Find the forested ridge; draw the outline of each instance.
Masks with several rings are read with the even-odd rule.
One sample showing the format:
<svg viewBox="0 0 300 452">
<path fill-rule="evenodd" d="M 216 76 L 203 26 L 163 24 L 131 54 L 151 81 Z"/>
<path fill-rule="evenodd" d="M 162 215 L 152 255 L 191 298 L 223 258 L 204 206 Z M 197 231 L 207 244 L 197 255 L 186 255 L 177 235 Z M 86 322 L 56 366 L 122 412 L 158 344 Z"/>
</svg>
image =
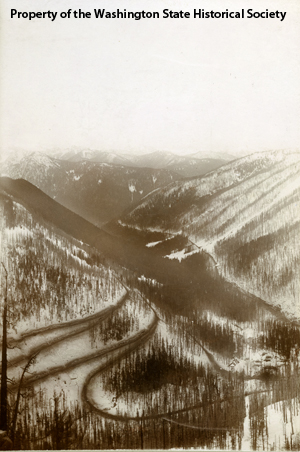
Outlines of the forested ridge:
<svg viewBox="0 0 300 452">
<path fill-rule="evenodd" d="M 237 284 L 243 289 L 278 307 L 291 318 L 299 319 L 299 251 L 299 209 L 300 181 L 299 176 L 300 152 L 285 151 L 256 153 L 234 161 L 200 178 L 196 178 L 186 181 L 177 181 L 148 196 L 142 203 L 122 218 L 122 226 L 127 227 L 175 234 L 180 233 L 194 243 L 201 249 L 211 254 L 219 265 L 218 270 L 227 279 Z"/>
</svg>

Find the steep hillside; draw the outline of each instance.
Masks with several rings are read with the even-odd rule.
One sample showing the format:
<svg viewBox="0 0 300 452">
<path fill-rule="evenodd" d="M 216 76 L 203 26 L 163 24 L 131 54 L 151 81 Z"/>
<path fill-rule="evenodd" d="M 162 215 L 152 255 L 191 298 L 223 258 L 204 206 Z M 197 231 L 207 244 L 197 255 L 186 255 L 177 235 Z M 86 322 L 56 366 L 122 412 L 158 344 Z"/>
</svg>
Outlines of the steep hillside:
<svg viewBox="0 0 300 452">
<path fill-rule="evenodd" d="M 228 164 L 202 177 L 190 181 L 176 182 L 150 195 L 136 208 L 121 220 L 123 224 L 133 227 L 178 233 L 180 231 L 199 247 L 207 251 L 216 258 L 224 275 L 252 293 L 277 306 L 291 316 L 300 317 L 299 306 L 300 234 L 299 211 L 300 179 L 300 153 L 274 151 L 254 154 Z"/>
<path fill-rule="evenodd" d="M 115 304 L 125 291 L 122 285 L 110 269 L 102 264 L 104 260 L 96 251 L 57 228 L 43 217 L 38 208 L 34 209 L 29 205 L 17 202 L 17 197 L 6 191 L 2 185 L 0 191 L 0 249 L 1 261 L 5 266 L 8 272 L 9 308 L 9 335 L 17 338 L 27 330 L 44 327 L 57 323 L 80 319 L 86 316 L 91 315 L 111 304 Z M 2 268 L 1 273 L 1 289 L 5 287 L 4 273 Z M 49 215 L 54 212 L 50 210 Z"/>
<path fill-rule="evenodd" d="M 50 223 L 80 241 L 87 243 L 92 246 L 96 246 L 105 250 L 109 249 L 111 242 L 111 236 L 78 215 L 67 209 L 48 196 L 32 184 L 22 179 L 16 180 L 5 178 L 0 178 L 0 187 L 1 191 L 22 205 L 26 209 L 28 209 L 38 215 L 42 220 Z"/>
<path fill-rule="evenodd" d="M 32 183 L 63 205 L 97 225 L 107 222 L 116 217 L 120 216 L 124 210 L 135 205 L 139 201 L 148 193 L 167 184 L 181 177 L 173 171 L 145 168 L 134 168 L 104 163 L 96 163 L 85 161 L 74 162 L 55 159 L 39 153 L 34 153 L 14 163 L 8 161 L 1 169 L 1 174 L 15 179 L 22 178 Z"/>
</svg>

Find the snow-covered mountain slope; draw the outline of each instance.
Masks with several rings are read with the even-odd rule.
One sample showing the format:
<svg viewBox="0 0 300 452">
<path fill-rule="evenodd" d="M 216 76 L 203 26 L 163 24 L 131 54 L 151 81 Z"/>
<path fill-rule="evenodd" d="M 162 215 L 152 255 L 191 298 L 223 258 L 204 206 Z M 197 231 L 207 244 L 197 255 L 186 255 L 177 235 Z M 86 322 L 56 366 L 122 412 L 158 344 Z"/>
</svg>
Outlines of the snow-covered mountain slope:
<svg viewBox="0 0 300 452">
<path fill-rule="evenodd" d="M 300 306 L 299 302 L 300 284 L 299 278 L 300 264 L 300 220 L 299 216 L 300 180 L 300 152 L 273 151 L 264 153 L 258 153 L 234 161 L 202 177 L 187 181 L 178 181 L 147 196 L 140 205 L 124 218 L 122 222 L 132 227 L 161 230 L 171 232 L 181 232 L 200 247 L 212 254 L 220 264 L 219 269 L 226 277 L 252 293 L 277 306 L 290 316 L 300 318 Z"/>
<path fill-rule="evenodd" d="M 28 330 L 45 327 L 53 324 L 80 319 L 117 303 L 119 299 L 125 292 L 124 287 L 117 279 L 112 270 L 100 263 L 103 259 L 97 251 L 72 237 L 45 220 L 38 210 L 38 203 L 34 208 L 18 199 L 1 186 L 0 191 L 0 251 L 1 261 L 5 266 L 8 273 L 9 295 L 10 311 L 10 324 L 9 335 L 16 337 Z M 4 285 L 4 274 L 2 270 L 0 277 L 0 286 L 2 291 Z"/>
<path fill-rule="evenodd" d="M 104 163 L 95 163 L 87 161 L 74 162 L 59 160 L 40 153 L 33 153 L 18 161 L 12 162 L 8 161 L 1 167 L 1 174 L 15 179 L 22 178 L 32 183 L 66 207 L 72 210 L 97 225 L 105 223 L 118 216 L 126 209 L 134 205 L 150 192 L 167 184 L 180 177 L 174 171 L 145 168 L 134 168 Z"/>
</svg>

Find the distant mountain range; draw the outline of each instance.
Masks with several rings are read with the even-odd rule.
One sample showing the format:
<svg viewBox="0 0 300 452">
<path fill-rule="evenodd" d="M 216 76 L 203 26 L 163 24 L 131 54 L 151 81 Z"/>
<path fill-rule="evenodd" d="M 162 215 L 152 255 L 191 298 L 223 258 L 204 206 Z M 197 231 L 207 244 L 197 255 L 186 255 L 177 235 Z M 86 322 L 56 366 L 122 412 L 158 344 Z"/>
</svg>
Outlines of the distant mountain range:
<svg viewBox="0 0 300 452">
<path fill-rule="evenodd" d="M 147 196 L 134 210 L 122 218 L 121 224 L 139 229 L 172 233 L 182 233 L 200 248 L 210 253 L 216 260 L 223 275 L 246 290 L 281 308 L 292 317 L 300 317 L 299 307 L 300 237 L 299 205 L 300 193 L 300 152 L 271 152 L 257 153 L 231 162 L 204 176 L 187 181 L 176 181 Z M 181 258 L 187 251 L 182 249 Z"/>
<path fill-rule="evenodd" d="M 92 162 L 114 164 L 134 167 L 160 169 L 168 169 L 176 172 L 180 175 L 186 177 L 191 177 L 204 174 L 219 167 L 228 161 L 235 159 L 235 156 L 228 154 L 199 152 L 194 154 L 182 156 L 174 154 L 170 152 L 160 151 L 139 155 L 129 154 L 124 154 L 93 150 L 76 150 L 61 151 L 54 153 L 54 156 L 59 159 L 75 162 L 89 161 Z"/>
<path fill-rule="evenodd" d="M 95 224 L 99 225 L 121 215 L 125 209 L 132 207 L 146 195 L 151 192 L 181 177 L 176 173 L 166 169 L 136 168 L 106 163 L 97 163 L 89 161 L 77 161 L 59 160 L 40 153 L 33 153 L 14 162 L 7 161 L 2 165 L 1 174 L 16 179 L 24 179 L 32 183 L 61 204 L 89 220 Z"/>
</svg>

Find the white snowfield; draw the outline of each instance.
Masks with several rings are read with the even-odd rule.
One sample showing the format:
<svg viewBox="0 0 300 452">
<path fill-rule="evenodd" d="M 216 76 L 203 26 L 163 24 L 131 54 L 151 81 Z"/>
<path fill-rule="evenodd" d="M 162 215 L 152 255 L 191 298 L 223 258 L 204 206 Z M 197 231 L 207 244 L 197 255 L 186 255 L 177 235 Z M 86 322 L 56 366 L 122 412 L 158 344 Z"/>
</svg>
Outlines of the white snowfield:
<svg viewBox="0 0 300 452">
<path fill-rule="evenodd" d="M 135 185 L 132 183 L 128 185 L 129 190 L 132 194 L 133 193 L 137 191 Z"/>
<path fill-rule="evenodd" d="M 188 252 L 185 248 L 181 250 L 176 252 L 172 252 L 172 253 L 163 257 L 168 258 L 171 260 L 175 259 L 181 262 L 181 260 L 185 259 L 190 256 L 199 252 L 200 250 L 198 249 Z"/>
</svg>

